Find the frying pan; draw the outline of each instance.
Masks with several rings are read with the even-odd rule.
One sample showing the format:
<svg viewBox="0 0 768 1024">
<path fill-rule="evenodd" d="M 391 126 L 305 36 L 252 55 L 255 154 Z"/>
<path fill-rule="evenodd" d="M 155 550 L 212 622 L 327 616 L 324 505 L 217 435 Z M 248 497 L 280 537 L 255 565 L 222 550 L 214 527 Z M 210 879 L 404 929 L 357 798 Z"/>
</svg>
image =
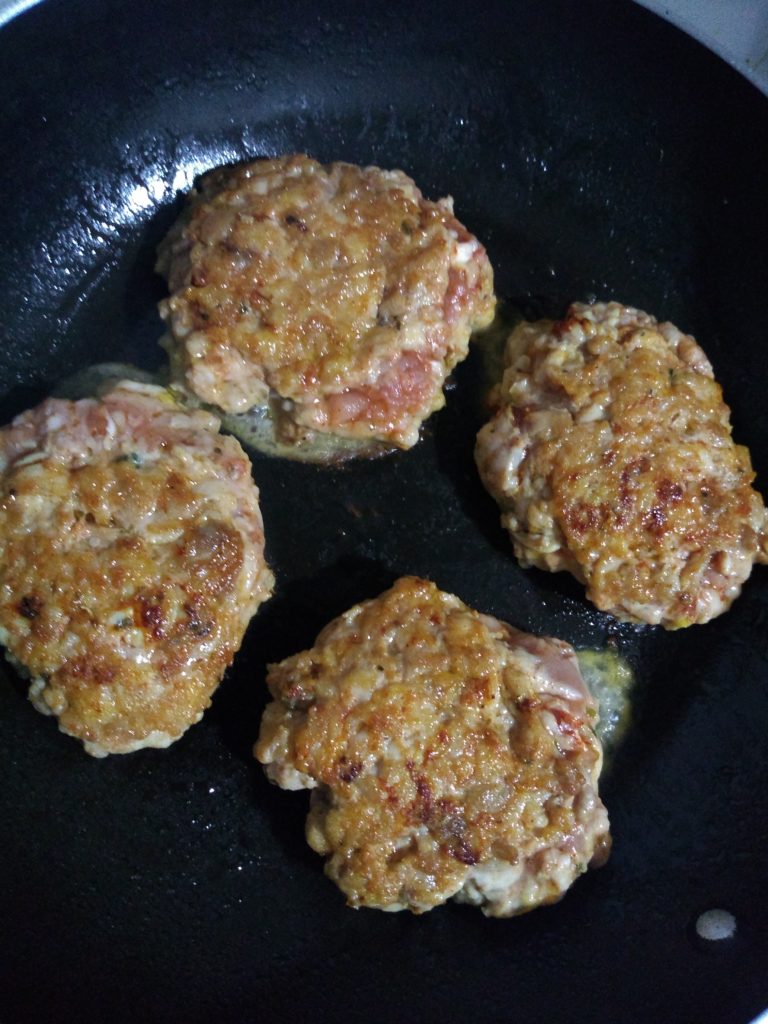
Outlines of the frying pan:
<svg viewBox="0 0 768 1024">
<path fill-rule="evenodd" d="M 617 624 L 590 607 L 568 577 L 520 570 L 472 465 L 473 436 L 483 417 L 484 368 L 477 352 L 456 372 L 447 402 L 413 451 L 331 470 L 253 455 L 277 589 L 249 628 L 246 642 L 203 721 L 171 748 L 95 761 L 32 709 L 10 668 L 0 686 L 0 1020 L 5 1024 L 36 1021 L 244 1021 L 746 1022 L 768 1005 L 768 926 L 765 913 L 768 831 L 768 578 L 758 568 L 731 611 L 709 624 L 674 633 Z M 3 421 L 41 399 L 64 374 L 104 359 L 161 365 L 154 253 L 195 174 L 217 163 L 290 151 L 406 169 L 430 198 L 453 194 L 458 215 L 489 247 L 500 297 L 524 315 L 559 314 L 573 298 L 615 298 L 646 309 L 696 335 L 713 362 L 733 411 L 736 437 L 751 447 L 759 484 L 768 481 L 764 305 L 768 266 L 768 106 L 764 97 L 712 54 L 641 8 L 618 0 L 518 0 L 502 3 L 383 4 L 174 0 L 44 0 L 0 31 L 2 198 L 0 206 L 0 387 Z M 602 784 L 615 842 L 609 865 L 582 878 L 561 903 L 512 920 L 487 920 L 471 908 L 450 905 L 419 918 L 348 909 L 302 838 L 307 794 L 281 793 L 267 784 L 250 754 L 265 698 L 265 665 L 310 644 L 322 624 L 354 602 L 377 594 L 403 572 L 425 575 L 477 608 L 535 632 L 555 634 L 581 647 L 603 647 L 611 637 L 637 673 L 633 720 Z M 698 938 L 694 921 L 708 908 L 727 908 L 737 919 L 734 938 L 709 944 Z"/>
</svg>

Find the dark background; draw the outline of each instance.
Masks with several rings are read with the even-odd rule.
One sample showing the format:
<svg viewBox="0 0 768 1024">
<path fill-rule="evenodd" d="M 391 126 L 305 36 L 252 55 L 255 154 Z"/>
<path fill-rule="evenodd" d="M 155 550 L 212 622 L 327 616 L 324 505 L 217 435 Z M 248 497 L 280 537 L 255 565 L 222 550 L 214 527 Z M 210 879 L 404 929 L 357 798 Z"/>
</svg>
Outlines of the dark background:
<svg viewBox="0 0 768 1024">
<path fill-rule="evenodd" d="M 619 626 L 590 607 L 569 577 L 520 570 L 472 464 L 473 436 L 482 419 L 483 368 L 477 352 L 456 372 L 446 408 L 430 420 L 416 450 L 331 471 L 254 456 L 277 592 L 252 624 L 241 652 L 203 721 L 171 748 L 96 761 L 33 710 L 9 667 L 0 690 L 0 1022 L 283 1021 L 681 1022 L 743 1024 L 768 1004 L 767 827 L 768 587 L 759 567 L 732 611 L 710 624 L 675 633 Z M 736 437 L 751 447 L 760 485 L 768 471 L 764 306 L 768 273 L 768 101 L 717 58 L 654 16 L 622 0 L 371 5 L 182 0 L 47 0 L 0 31 L 0 283 L 0 389 L 3 421 L 42 398 L 62 375 L 108 357 L 158 367 L 162 284 L 152 271 L 154 252 L 195 174 L 217 163 L 290 151 L 406 169 L 430 198 L 453 194 L 458 215 L 488 246 L 500 296 L 526 315 L 559 314 L 573 299 L 614 298 L 646 309 L 696 335 L 714 364 L 733 413 Z M 269 788 L 250 753 L 265 698 L 264 665 L 308 645 L 329 618 L 409 572 L 428 576 L 472 605 L 532 631 L 553 633 L 581 646 L 602 646 L 611 635 L 638 674 L 633 725 L 602 786 L 615 840 L 610 864 L 580 880 L 561 904 L 503 922 L 454 904 L 419 917 L 349 910 L 302 838 L 308 796 Z M 728 908 L 738 920 L 735 939 L 706 945 L 695 936 L 695 918 L 712 907 Z"/>
</svg>

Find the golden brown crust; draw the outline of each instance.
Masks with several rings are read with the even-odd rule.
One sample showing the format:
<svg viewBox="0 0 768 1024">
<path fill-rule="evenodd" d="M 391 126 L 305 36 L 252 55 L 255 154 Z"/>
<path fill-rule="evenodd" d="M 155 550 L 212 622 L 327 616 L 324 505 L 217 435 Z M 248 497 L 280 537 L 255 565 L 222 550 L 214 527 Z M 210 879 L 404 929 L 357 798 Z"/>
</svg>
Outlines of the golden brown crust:
<svg viewBox="0 0 768 1024">
<path fill-rule="evenodd" d="M 442 385 L 450 370 L 465 356 L 470 329 L 488 323 L 493 313 L 492 272 L 483 248 L 453 216 L 450 200 L 429 203 L 404 173 L 337 163 L 324 166 L 305 156 L 297 155 L 215 170 L 202 178 L 182 217 L 159 250 L 158 270 L 167 277 L 171 296 L 160 308 L 171 329 L 174 369 L 196 395 L 232 413 L 265 404 L 271 392 L 284 401 L 281 429 L 300 438 L 307 429 L 366 439 L 373 437 L 406 447 L 416 442 L 420 422 L 443 404 Z"/>
<path fill-rule="evenodd" d="M 733 444 L 728 410 L 707 358 L 693 339 L 637 310 L 613 304 L 573 305 L 563 321 L 521 325 L 508 340 L 508 366 L 499 393 L 499 411 L 478 436 L 477 461 L 483 481 L 500 504 L 520 562 L 553 570 L 566 569 L 587 584 L 587 595 L 598 607 L 624 619 L 674 628 L 708 620 L 728 608 L 748 576 L 764 537 L 765 512 L 761 497 L 750 487 L 754 477 L 747 448 Z"/>
<path fill-rule="evenodd" d="M 165 746 L 198 720 L 238 647 L 249 618 L 270 591 L 272 578 L 263 558 L 263 528 L 249 462 L 235 440 L 218 435 L 216 420 L 204 412 L 185 413 L 159 388 L 127 384 L 97 401 L 48 400 L 0 432 L 0 634 L 10 656 L 32 676 L 31 696 L 39 710 L 57 715 L 62 730 L 83 740 L 90 753 L 99 754 L 130 751 L 144 745 Z"/>
<path fill-rule="evenodd" d="M 572 649 L 562 642 L 531 637 L 475 611 L 423 579 L 403 578 L 380 597 L 353 608 L 323 630 L 314 647 L 269 668 L 268 684 L 275 701 L 267 707 L 255 753 L 272 779 L 286 788 L 313 788 L 307 835 L 311 847 L 328 857 L 326 869 L 354 905 L 423 912 L 451 897 L 482 905 L 486 913 L 503 917 L 558 898 L 593 857 L 596 863 L 608 853 L 608 822 L 595 788 L 602 754 L 592 728 L 596 710 L 581 678 Z"/>
</svg>

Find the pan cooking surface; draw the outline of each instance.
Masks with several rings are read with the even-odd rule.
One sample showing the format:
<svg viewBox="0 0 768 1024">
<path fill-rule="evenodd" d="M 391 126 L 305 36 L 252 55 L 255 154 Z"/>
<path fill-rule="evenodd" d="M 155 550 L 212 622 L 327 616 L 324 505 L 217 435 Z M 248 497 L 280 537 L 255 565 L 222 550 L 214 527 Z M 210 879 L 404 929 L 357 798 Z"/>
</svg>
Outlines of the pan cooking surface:
<svg viewBox="0 0 768 1024">
<path fill-rule="evenodd" d="M 96 761 L 33 710 L 9 667 L 0 686 L 1 1021 L 235 1021 L 250 1017 L 315 1021 L 747 1021 L 768 1004 L 768 928 L 764 916 L 768 705 L 768 580 L 759 567 L 731 611 L 708 625 L 674 633 L 620 626 L 590 607 L 569 577 L 520 570 L 471 462 L 474 433 L 482 421 L 483 365 L 477 352 L 455 373 L 446 408 L 429 421 L 415 450 L 332 471 L 253 455 L 277 592 L 252 623 L 241 651 L 205 718 L 171 748 Z M 764 97 L 701 47 L 630 3 L 553 0 L 499 4 L 480 13 L 471 4 L 359 6 L 273 3 L 46 0 L 0 32 L 4 201 L 0 206 L 0 383 L 4 421 L 40 400 L 63 375 L 105 359 L 158 367 L 162 283 L 152 272 L 155 251 L 196 174 L 217 163 L 293 151 L 405 169 L 431 198 L 453 194 L 458 215 L 488 246 L 500 297 L 526 315 L 559 314 L 572 299 L 616 298 L 673 321 L 703 344 L 732 407 L 736 439 L 749 445 L 763 490 L 768 478 L 763 306 L 768 264 L 765 168 L 768 164 L 768 108 Z M 349 910 L 302 837 L 308 797 L 270 788 L 250 754 L 265 698 L 264 666 L 310 644 L 325 621 L 407 573 L 426 575 L 473 606 L 534 632 L 555 634 L 583 648 L 615 642 L 638 674 L 634 720 L 601 789 L 612 819 L 614 850 L 607 866 L 582 878 L 561 903 L 514 920 L 488 921 L 470 907 L 448 906 L 421 917 Z M 729 910 L 737 922 L 733 939 L 707 943 L 694 932 L 697 916 L 713 907 Z"/>
</svg>

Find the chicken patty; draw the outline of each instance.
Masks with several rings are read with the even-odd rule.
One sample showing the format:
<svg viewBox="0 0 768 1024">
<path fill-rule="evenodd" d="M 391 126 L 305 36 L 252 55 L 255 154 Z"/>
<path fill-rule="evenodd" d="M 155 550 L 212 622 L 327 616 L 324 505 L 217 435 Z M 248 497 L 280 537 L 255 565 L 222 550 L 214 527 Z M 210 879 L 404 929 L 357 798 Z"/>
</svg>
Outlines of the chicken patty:
<svg viewBox="0 0 768 1024">
<path fill-rule="evenodd" d="M 83 741 L 86 751 L 96 756 L 169 745 L 202 716 L 257 607 L 270 594 L 273 578 L 264 560 L 264 534 L 249 461 L 235 439 L 219 435 L 217 418 L 204 411 L 183 411 L 163 388 L 125 381 L 99 400 L 68 401 L 50 398 L 0 431 L 0 638 L 10 660 L 31 677 L 30 697 L 39 711 L 57 716 L 60 730 Z"/>
<path fill-rule="evenodd" d="M 476 459 L 481 478 L 502 509 L 502 523 L 510 533 L 521 565 L 568 571 L 586 585 L 588 598 L 600 609 L 628 622 L 660 624 L 672 629 L 707 621 L 729 608 L 756 561 L 766 561 L 766 514 L 761 496 L 750 486 L 754 478 L 748 450 L 732 442 L 729 412 L 705 354 L 693 338 L 643 312 L 614 303 L 572 304 L 563 320 L 520 324 L 509 337 L 496 414 L 478 433 Z"/>
<path fill-rule="evenodd" d="M 352 608 L 321 631 L 314 647 L 269 668 L 268 685 L 275 700 L 266 707 L 255 752 L 270 779 L 285 789 L 313 789 L 306 832 L 310 847 L 327 857 L 326 872 L 344 892 L 350 905 L 422 913 L 451 898 L 479 906 L 487 916 L 509 916 L 558 899 L 588 865 L 603 863 L 609 851 L 608 817 L 596 789 L 603 756 L 593 728 L 598 712 L 580 674 L 572 647 L 560 641 L 533 637 L 474 610 L 425 580 L 405 577 L 379 597 Z"/>
<path fill-rule="evenodd" d="M 300 448 L 315 433 L 405 449 L 416 443 L 421 422 L 444 404 L 443 385 L 452 368 L 466 356 L 470 331 L 491 322 L 494 306 L 492 271 L 484 248 L 453 215 L 451 198 L 429 202 L 405 173 L 338 162 L 325 166 L 301 154 L 212 170 L 199 180 L 182 215 L 159 250 L 157 269 L 168 281 L 170 296 L 159 308 L 168 325 L 173 377 L 199 398 L 230 413 L 270 409 L 279 439 Z"/>
</svg>

